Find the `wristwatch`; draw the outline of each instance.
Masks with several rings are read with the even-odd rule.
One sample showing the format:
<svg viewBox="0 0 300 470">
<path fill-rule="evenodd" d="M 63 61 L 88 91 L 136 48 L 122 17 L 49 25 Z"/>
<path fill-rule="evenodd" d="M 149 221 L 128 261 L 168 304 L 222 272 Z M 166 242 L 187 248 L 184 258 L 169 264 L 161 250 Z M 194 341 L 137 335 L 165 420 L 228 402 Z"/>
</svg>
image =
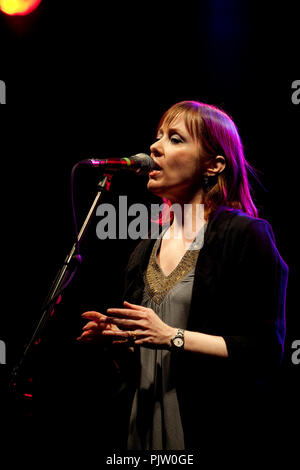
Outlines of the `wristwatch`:
<svg viewBox="0 0 300 470">
<path fill-rule="evenodd" d="M 177 329 L 177 333 L 175 335 L 171 340 L 171 345 L 173 350 L 183 350 L 184 346 L 184 330 L 182 329 Z"/>
</svg>

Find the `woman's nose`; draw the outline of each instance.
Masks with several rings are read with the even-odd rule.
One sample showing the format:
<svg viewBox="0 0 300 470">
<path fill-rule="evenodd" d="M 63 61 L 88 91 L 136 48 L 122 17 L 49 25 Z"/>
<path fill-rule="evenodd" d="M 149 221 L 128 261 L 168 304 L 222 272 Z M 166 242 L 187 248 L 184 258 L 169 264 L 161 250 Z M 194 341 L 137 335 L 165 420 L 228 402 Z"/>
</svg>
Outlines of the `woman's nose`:
<svg viewBox="0 0 300 470">
<path fill-rule="evenodd" d="M 158 157 L 162 155 L 162 147 L 158 140 L 157 142 L 156 140 L 150 147 L 151 154 Z"/>
</svg>

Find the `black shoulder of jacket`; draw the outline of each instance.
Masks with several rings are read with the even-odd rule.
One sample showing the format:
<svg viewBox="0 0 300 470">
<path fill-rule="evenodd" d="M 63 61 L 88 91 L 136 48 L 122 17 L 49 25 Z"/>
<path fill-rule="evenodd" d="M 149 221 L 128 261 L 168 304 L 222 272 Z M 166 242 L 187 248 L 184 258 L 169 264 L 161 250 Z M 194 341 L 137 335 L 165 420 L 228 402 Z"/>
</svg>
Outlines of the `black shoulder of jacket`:
<svg viewBox="0 0 300 470">
<path fill-rule="evenodd" d="M 275 244 L 275 237 L 271 226 L 267 220 L 251 216 L 237 209 L 233 209 L 225 207 L 220 207 L 212 217 L 209 222 L 207 231 L 209 236 L 212 231 L 218 233 L 218 237 L 223 238 L 228 232 L 231 236 L 248 233 L 253 236 L 267 234 Z"/>
</svg>

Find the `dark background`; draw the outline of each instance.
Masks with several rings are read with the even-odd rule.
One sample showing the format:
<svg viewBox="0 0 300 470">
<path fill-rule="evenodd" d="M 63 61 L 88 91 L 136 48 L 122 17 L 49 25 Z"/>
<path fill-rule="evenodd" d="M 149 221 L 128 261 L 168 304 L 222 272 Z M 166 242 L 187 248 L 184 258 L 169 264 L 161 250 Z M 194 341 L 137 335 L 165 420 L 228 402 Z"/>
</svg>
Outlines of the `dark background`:
<svg viewBox="0 0 300 470">
<path fill-rule="evenodd" d="M 97 347 L 75 344 L 82 326 L 80 314 L 87 309 L 102 310 L 117 303 L 122 289 L 122 275 L 129 255 L 137 242 L 129 240 L 97 240 L 94 219 L 82 246 L 83 265 L 46 328 L 44 340 L 33 354 L 25 374 L 32 378 L 33 382 L 21 381 L 21 393 L 33 393 L 33 400 L 12 400 L 6 391 L 9 372 L 18 359 L 40 316 L 40 308 L 55 275 L 72 245 L 74 237 L 70 193 L 70 176 L 73 165 L 81 159 L 92 157 L 127 156 L 140 152 L 149 152 L 161 114 L 175 102 L 186 99 L 198 100 L 217 105 L 232 115 L 240 131 L 248 160 L 258 171 L 261 185 L 251 180 L 260 216 L 267 219 L 274 229 L 278 248 L 290 271 L 286 308 L 287 330 L 284 361 L 270 396 L 278 422 L 278 436 L 286 455 L 292 451 L 299 415 L 297 399 L 300 367 L 292 363 L 292 342 L 300 337 L 297 295 L 298 209 L 298 174 L 300 106 L 292 103 L 292 83 L 299 78 L 299 14 L 296 2 L 219 1 L 157 2 L 82 2 L 76 6 L 68 2 L 44 0 L 35 12 L 26 17 L 10 17 L 0 14 L 0 79 L 5 81 L 7 89 L 7 106 L 1 108 L 0 118 L 2 245 L 2 309 L 0 321 L 0 339 L 7 343 L 7 364 L 0 366 L 3 411 L 8 411 L 8 421 L 22 440 L 29 435 L 31 444 L 45 433 L 50 447 L 69 431 L 83 439 L 78 455 L 84 453 L 83 436 L 92 434 L 92 427 L 96 422 L 98 444 L 103 451 L 112 443 L 119 445 L 120 426 L 111 415 L 114 405 L 109 399 L 114 367 L 99 352 Z M 75 175 L 75 197 L 79 223 L 86 214 L 94 197 L 100 176 L 97 170 L 81 167 Z M 119 194 L 126 194 L 132 202 L 150 202 L 145 187 L 146 179 L 124 174 L 114 176 L 111 192 L 103 199 L 115 203 Z M 113 426 L 115 442 L 109 432 Z M 46 430 L 54 429 L 49 438 Z"/>
</svg>

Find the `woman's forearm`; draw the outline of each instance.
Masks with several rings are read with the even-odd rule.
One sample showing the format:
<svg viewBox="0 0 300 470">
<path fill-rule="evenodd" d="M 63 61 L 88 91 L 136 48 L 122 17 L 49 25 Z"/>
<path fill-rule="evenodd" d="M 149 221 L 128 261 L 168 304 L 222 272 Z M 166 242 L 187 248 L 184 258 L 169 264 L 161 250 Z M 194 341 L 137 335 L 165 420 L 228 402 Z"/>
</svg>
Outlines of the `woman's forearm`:
<svg viewBox="0 0 300 470">
<path fill-rule="evenodd" d="M 228 352 L 227 347 L 225 341 L 223 337 L 219 336 L 210 335 L 186 330 L 184 334 L 184 350 L 190 352 L 202 354 L 210 355 L 227 358 L 228 356 Z M 177 332 L 177 329 L 174 329 L 175 333 Z"/>
<path fill-rule="evenodd" d="M 192 352 L 199 353 L 221 357 L 228 357 L 228 353 L 226 344 L 224 338 L 220 336 L 217 336 L 200 333 L 198 332 L 186 331 L 184 336 L 185 340 L 184 346 L 184 350 Z"/>
</svg>

